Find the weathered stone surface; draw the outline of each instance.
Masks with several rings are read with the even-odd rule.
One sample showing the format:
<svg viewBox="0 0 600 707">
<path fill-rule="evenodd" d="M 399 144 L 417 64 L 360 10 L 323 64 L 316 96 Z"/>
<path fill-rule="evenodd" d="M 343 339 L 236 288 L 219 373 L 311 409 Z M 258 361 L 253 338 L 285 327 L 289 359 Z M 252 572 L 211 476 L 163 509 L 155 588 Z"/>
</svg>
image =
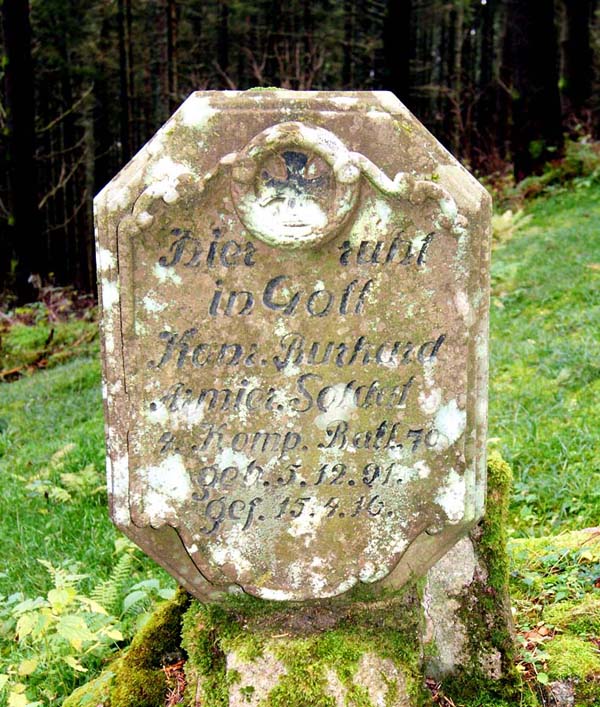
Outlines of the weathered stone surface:
<svg viewBox="0 0 600 707">
<path fill-rule="evenodd" d="M 347 705 L 417 707 L 435 702 L 477 707 L 484 705 L 533 705 L 530 688 L 522 685 L 515 667 L 515 653 L 510 634 L 510 610 L 508 604 L 508 563 L 505 550 L 510 469 L 496 454 L 489 461 L 488 513 L 449 554 L 456 560 L 453 566 L 446 557 L 429 570 L 424 580 L 411 581 L 400 590 L 364 591 L 352 603 L 339 598 L 308 602 L 265 602 L 246 595 L 225 597 L 220 604 L 193 601 L 186 610 L 181 593 L 157 613 L 135 640 L 130 650 L 108 667 L 102 676 L 68 698 L 69 707 L 89 707 L 91 699 L 118 707 L 163 707 L 167 688 L 160 665 L 184 655 L 187 686 L 183 704 L 192 707 L 257 704 L 269 707 L 319 705 Z M 437 657 L 447 655 L 448 633 L 432 631 L 432 605 L 441 602 L 436 617 L 442 616 L 449 631 L 460 625 L 463 639 L 443 676 Z M 143 699 L 151 669 L 155 678 L 162 677 L 163 692 Z M 444 603 L 440 591 L 432 599 L 432 586 L 440 582 L 452 594 L 453 603 Z M 172 640 L 181 627 L 180 642 Z M 460 561 L 467 569 L 455 566 Z"/>
<path fill-rule="evenodd" d="M 467 631 L 458 613 L 461 603 L 461 595 L 465 587 L 473 581 L 476 569 L 476 558 L 471 540 L 467 537 L 462 539 L 441 558 L 428 573 L 423 600 L 426 621 L 425 642 L 436 646 L 434 657 L 430 660 L 431 670 L 438 679 L 452 673 L 458 665 L 462 664 L 466 654 L 467 644 Z"/>
<path fill-rule="evenodd" d="M 482 516 L 485 487 L 485 456 L 489 198 L 485 191 L 435 140 L 394 97 L 387 93 L 299 93 L 272 91 L 195 93 L 97 198 L 98 260 L 103 318 L 109 489 L 113 521 L 198 597 L 212 599 L 240 589 L 263 598 L 300 600 L 338 595 L 360 582 L 400 587 L 412 575 L 422 575 Z"/>
<path fill-rule="evenodd" d="M 548 691 L 551 707 L 575 707 L 575 689 L 572 681 L 566 680 L 564 681 L 553 681 L 548 687 Z"/>
<path fill-rule="evenodd" d="M 237 652 L 232 652 L 227 655 L 226 668 L 232 684 L 229 691 L 229 703 L 230 707 L 246 705 L 250 707 L 257 707 L 264 703 L 273 687 L 286 672 L 286 668 L 278 658 L 268 651 L 263 655 L 250 660 L 240 656 Z"/>
<path fill-rule="evenodd" d="M 333 698 L 328 703 L 340 707 L 353 703 L 349 693 L 358 688 L 362 696 L 374 707 L 412 707 L 414 702 L 407 693 L 404 678 L 397 666 L 390 659 L 382 658 L 372 653 L 365 653 L 360 660 L 349 686 L 343 683 L 333 668 L 326 671 L 326 683 L 323 696 Z M 230 707 L 257 707 L 268 703 L 269 695 L 286 672 L 285 666 L 273 654 L 268 652 L 257 658 L 243 658 L 234 652 L 227 655 L 227 679 L 231 684 L 228 703 Z"/>
<path fill-rule="evenodd" d="M 398 667 L 389 659 L 380 657 L 371 653 L 367 653 L 362 656 L 353 679 L 354 684 L 363 688 L 366 692 L 371 703 L 376 707 L 409 707 L 413 703 L 406 691 L 405 679 Z M 347 703 L 341 702 L 340 707 Z"/>
<path fill-rule="evenodd" d="M 491 645 L 487 648 L 480 646 L 476 656 L 471 655 L 472 651 L 469 640 L 471 628 L 465 620 L 469 615 L 464 613 L 465 590 L 473 585 L 475 580 L 486 582 L 488 578 L 485 568 L 477 557 L 473 541 L 469 536 L 463 538 L 440 559 L 428 572 L 423 597 L 425 628 L 423 639 L 425 646 L 435 646 L 427 662 L 428 674 L 440 680 L 452 674 L 460 667 L 471 663 L 475 658 L 482 673 L 491 679 L 499 679 L 502 675 L 502 655 L 497 646 Z"/>
</svg>

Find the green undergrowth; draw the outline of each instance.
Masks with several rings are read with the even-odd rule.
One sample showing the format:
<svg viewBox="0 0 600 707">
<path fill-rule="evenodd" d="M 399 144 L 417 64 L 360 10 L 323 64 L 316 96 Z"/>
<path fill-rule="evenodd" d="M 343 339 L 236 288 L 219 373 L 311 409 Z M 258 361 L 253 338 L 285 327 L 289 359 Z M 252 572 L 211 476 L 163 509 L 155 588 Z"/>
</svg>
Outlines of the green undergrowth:
<svg viewBox="0 0 600 707">
<path fill-rule="evenodd" d="M 511 591 L 521 659 L 519 668 L 542 695 L 556 681 L 566 682 L 573 691 L 577 706 L 599 707 L 600 703 L 600 529 L 575 531 L 556 536 L 512 540 L 509 546 L 512 562 Z"/>
<path fill-rule="evenodd" d="M 578 137 L 566 139 L 562 157 L 547 164 L 542 174 L 531 176 L 515 184 L 512 172 L 506 172 L 489 176 L 483 176 L 482 180 L 492 194 L 496 210 L 501 213 L 509 209 L 516 212 L 524 202 L 540 196 L 554 196 L 575 190 L 583 191 L 600 187 L 600 141 L 594 140 L 588 135 L 583 134 Z"/>
<path fill-rule="evenodd" d="M 600 216 L 600 186 L 591 186 L 584 190 L 572 190 L 550 198 L 537 199 L 527 210 L 532 219 L 505 245 L 494 251 L 492 269 L 490 402 L 490 436 L 512 466 L 515 476 L 512 510 L 512 524 L 518 535 L 540 535 L 594 525 L 598 520 L 600 504 L 600 351 L 600 231 L 597 226 Z"/>
<path fill-rule="evenodd" d="M 15 310 L 12 317 L 1 321 L 0 336 L 0 380 L 6 379 L 10 380 L 18 376 L 29 374 L 41 368 L 50 368 L 64 363 L 73 357 L 96 356 L 99 350 L 98 337 L 98 326 L 91 311 L 83 318 L 70 317 L 62 321 L 53 321 L 49 319 L 47 310 L 37 304 Z"/>
<path fill-rule="evenodd" d="M 13 382 L 0 384 L 0 532 L 3 540 L 2 563 L 0 570 L 0 705 L 7 700 L 10 707 L 57 705 L 68 693 L 102 666 L 102 661 L 141 627 L 158 600 L 172 594 L 175 582 L 121 536 L 108 519 L 104 468 L 105 460 L 99 362 L 97 358 L 76 358 L 66 364 Z"/>
</svg>

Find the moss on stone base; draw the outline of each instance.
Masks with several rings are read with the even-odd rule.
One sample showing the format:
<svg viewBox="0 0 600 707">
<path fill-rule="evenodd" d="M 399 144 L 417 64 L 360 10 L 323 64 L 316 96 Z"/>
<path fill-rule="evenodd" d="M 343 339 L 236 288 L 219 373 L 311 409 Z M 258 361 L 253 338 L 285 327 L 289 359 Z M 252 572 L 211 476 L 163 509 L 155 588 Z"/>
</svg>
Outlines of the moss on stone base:
<svg viewBox="0 0 600 707">
<path fill-rule="evenodd" d="M 63 703 L 63 707 L 98 707 L 99 704 L 105 707 L 110 707 L 110 693 L 113 685 L 115 673 L 109 669 L 104 671 L 101 675 L 76 689 Z"/>
<path fill-rule="evenodd" d="M 167 689 L 163 666 L 171 662 L 175 662 L 181 655 L 181 622 L 182 616 L 189 603 L 189 595 L 180 589 L 173 600 L 159 607 L 150 620 L 135 637 L 127 653 L 114 667 L 115 676 L 110 703 L 112 707 L 162 707 Z"/>
<path fill-rule="evenodd" d="M 268 655 L 274 664 L 282 666 L 281 672 L 262 704 L 271 707 L 328 707 L 336 704 L 327 677 L 332 673 L 342 686 L 349 704 L 366 707 L 372 704 L 363 688 L 353 682 L 362 656 L 371 654 L 390 661 L 402 674 L 405 688 L 414 698 L 414 705 L 420 704 L 424 698 L 420 671 L 421 659 L 419 638 L 421 631 L 420 592 L 416 584 L 401 591 L 383 593 L 379 601 L 346 603 L 324 602 L 302 605 L 259 601 L 251 598 L 231 598 L 224 606 L 206 605 L 194 601 L 184 618 L 182 644 L 189 656 L 186 671 L 188 679 L 188 704 L 206 707 L 224 707 L 228 704 L 230 688 L 240 677 L 235 671 L 227 670 L 225 655 L 234 655 L 250 663 Z M 398 686 L 390 680 L 386 697 L 390 705 Z M 255 686 L 242 684 L 240 692 L 251 698 Z"/>
<path fill-rule="evenodd" d="M 491 453 L 488 462 L 488 490 L 485 517 L 471 534 L 481 566 L 486 574 L 474 580 L 464 591 L 460 599 L 461 607 L 458 613 L 465 627 L 468 640 L 468 663 L 459 667 L 455 674 L 442 681 L 443 692 L 454 701 L 457 707 L 502 707 L 510 705 L 536 705 L 537 701 L 524 684 L 515 667 L 516 657 L 509 597 L 509 562 L 506 549 L 507 543 L 508 507 L 512 476 L 510 466 L 496 453 Z"/>
<path fill-rule="evenodd" d="M 144 707 L 163 707 L 167 688 L 165 677 L 162 667 L 182 657 L 181 645 L 181 619 L 190 601 L 189 595 L 180 589 L 172 600 L 160 606 L 154 613 L 148 622 L 137 634 L 127 652 L 113 661 L 109 668 L 98 677 L 74 691 L 64 703 L 63 707 Z"/>
</svg>

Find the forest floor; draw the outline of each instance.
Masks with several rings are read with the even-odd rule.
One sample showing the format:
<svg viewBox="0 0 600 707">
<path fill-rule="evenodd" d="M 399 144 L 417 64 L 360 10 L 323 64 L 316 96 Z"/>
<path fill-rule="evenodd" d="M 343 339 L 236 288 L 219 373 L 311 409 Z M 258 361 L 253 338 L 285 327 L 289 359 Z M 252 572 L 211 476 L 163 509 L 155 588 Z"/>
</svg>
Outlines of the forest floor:
<svg viewBox="0 0 600 707">
<path fill-rule="evenodd" d="M 560 678 L 578 681 L 590 691 L 579 704 L 600 705 L 600 635 L 600 532 L 576 533 L 599 523 L 600 502 L 600 272 L 600 186 L 592 183 L 538 198 L 527 206 L 525 218 L 506 219 L 493 253 L 491 325 L 490 447 L 499 450 L 515 471 L 509 547 L 513 563 L 512 589 L 521 651 L 520 667 L 535 689 Z M 0 588 L 0 702 L 6 693 L 9 707 L 58 704 L 77 685 L 97 672 L 114 650 L 125 645 L 158 600 L 172 595 L 175 582 L 119 534 L 108 519 L 104 483 L 104 437 L 97 330 L 92 310 L 64 305 L 62 313 L 51 303 L 22 309 L 0 320 L 0 464 L 0 533 L 4 543 Z"/>
</svg>

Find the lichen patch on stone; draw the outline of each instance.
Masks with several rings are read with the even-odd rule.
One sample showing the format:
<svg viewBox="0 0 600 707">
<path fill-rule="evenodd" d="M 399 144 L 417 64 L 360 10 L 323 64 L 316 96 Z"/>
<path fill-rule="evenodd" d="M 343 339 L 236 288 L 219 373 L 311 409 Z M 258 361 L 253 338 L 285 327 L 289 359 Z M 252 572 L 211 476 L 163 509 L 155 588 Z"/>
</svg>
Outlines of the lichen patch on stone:
<svg viewBox="0 0 600 707">
<path fill-rule="evenodd" d="M 442 507 L 449 521 L 456 522 L 463 518 L 465 509 L 465 498 L 466 490 L 464 477 L 458 474 L 454 469 L 450 469 L 446 477 L 445 482 L 436 495 L 435 499 L 436 503 Z"/>
<path fill-rule="evenodd" d="M 192 94 L 179 110 L 177 115 L 180 116 L 182 125 L 200 130 L 205 129 L 214 116 L 218 114 L 218 110 L 211 106 L 211 102 L 209 98 L 201 97 L 196 94 Z"/>
<path fill-rule="evenodd" d="M 457 441 L 465 431 L 466 423 L 466 411 L 459 408 L 456 400 L 452 400 L 440 407 L 435 416 L 436 428 L 445 438 L 447 445 L 451 445 Z"/>
</svg>

